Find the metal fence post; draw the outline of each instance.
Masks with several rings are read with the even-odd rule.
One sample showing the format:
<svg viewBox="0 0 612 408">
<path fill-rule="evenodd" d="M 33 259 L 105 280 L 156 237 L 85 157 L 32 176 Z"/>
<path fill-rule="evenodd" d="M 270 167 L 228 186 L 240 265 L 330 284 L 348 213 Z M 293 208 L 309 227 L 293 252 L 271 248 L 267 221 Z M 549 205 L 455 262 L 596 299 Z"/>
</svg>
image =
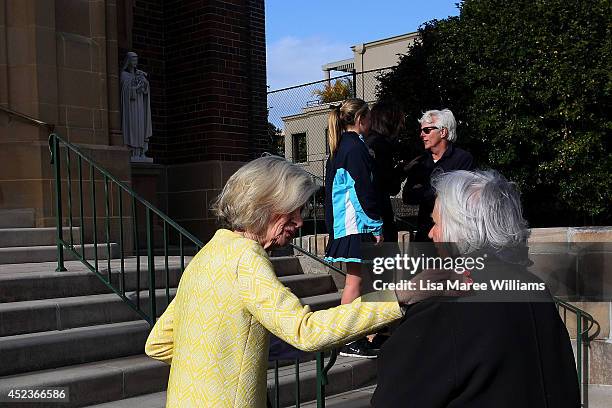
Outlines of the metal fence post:
<svg viewBox="0 0 612 408">
<path fill-rule="evenodd" d="M 52 155 L 54 167 L 55 183 L 56 217 L 56 233 L 57 255 L 58 262 L 56 270 L 57 272 L 66 271 L 64 264 L 63 241 L 62 207 L 61 196 L 61 178 L 59 149 L 59 140 L 53 133 L 50 137 L 52 138 Z"/>
<path fill-rule="evenodd" d="M 149 289 L 150 323 L 152 327 L 155 324 L 157 311 L 156 310 L 156 292 L 154 256 L 153 220 L 153 214 L 147 206 L 146 208 L 146 218 L 147 240 L 148 269 L 149 275 L 149 281 L 148 279 Z"/>
<path fill-rule="evenodd" d="M 325 408 L 325 388 L 326 380 L 324 372 L 324 356 L 322 352 L 318 352 L 316 356 L 316 384 L 317 404 L 317 408 Z"/>
</svg>

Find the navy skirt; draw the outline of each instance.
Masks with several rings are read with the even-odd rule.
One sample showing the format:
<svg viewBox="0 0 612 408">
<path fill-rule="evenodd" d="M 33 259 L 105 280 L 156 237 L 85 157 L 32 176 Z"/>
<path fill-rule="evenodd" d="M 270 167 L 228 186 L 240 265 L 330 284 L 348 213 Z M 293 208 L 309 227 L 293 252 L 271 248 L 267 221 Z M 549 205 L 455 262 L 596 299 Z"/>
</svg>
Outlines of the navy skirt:
<svg viewBox="0 0 612 408">
<path fill-rule="evenodd" d="M 340 238 L 330 240 L 326 249 L 326 254 L 324 259 L 329 262 L 345 262 L 362 263 L 368 260 L 367 252 L 372 252 L 365 249 L 366 243 L 368 247 L 372 246 L 374 240 L 371 233 L 365 233 L 350 235 Z"/>
</svg>

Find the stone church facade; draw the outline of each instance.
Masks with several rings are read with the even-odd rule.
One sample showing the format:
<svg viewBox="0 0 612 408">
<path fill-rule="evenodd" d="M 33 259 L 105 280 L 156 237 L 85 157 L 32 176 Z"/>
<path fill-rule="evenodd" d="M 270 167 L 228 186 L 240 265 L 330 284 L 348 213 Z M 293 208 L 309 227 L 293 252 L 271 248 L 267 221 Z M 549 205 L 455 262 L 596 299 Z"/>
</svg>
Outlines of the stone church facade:
<svg viewBox="0 0 612 408">
<path fill-rule="evenodd" d="M 56 132 L 76 144 L 119 179 L 133 185 L 134 189 L 202 239 L 207 239 L 216 226 L 208 208 L 225 181 L 242 163 L 260 155 L 268 147 L 267 134 L 264 1 L 257 0 L 0 0 L 0 209 L 33 208 L 38 226 L 54 226 L 52 170 L 47 142 L 49 130 L 7 113 L 6 108 L 53 125 Z M 153 131 L 148 153 L 154 163 L 130 163 L 129 152 L 122 144 L 118 77 L 126 51 L 135 51 L 139 56 L 138 68 L 149 74 Z"/>
</svg>

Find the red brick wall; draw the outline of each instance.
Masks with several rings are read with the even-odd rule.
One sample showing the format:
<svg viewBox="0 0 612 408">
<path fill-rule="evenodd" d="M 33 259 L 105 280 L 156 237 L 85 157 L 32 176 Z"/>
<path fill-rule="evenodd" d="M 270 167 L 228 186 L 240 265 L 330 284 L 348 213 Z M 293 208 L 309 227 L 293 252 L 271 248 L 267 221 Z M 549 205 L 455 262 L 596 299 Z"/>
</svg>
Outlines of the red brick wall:
<svg viewBox="0 0 612 408">
<path fill-rule="evenodd" d="M 164 49 L 164 0 L 120 0 L 127 3 L 127 7 L 132 7 L 132 21 L 126 24 L 131 29 L 126 34 L 130 36 L 131 44 L 126 49 L 120 48 L 120 63 L 122 64 L 126 51 L 134 50 L 139 56 L 139 68 L 147 72 L 150 85 L 152 118 L 154 135 L 149 146 L 149 154 L 160 159 L 165 156 L 167 148 L 167 124 L 165 70 Z M 121 7 L 120 2 L 117 7 Z"/>
<path fill-rule="evenodd" d="M 265 21 L 263 0 L 135 0 L 132 35 L 134 49 L 139 55 L 142 69 L 148 72 L 151 81 L 153 126 L 154 133 L 150 152 L 157 162 L 164 164 L 188 163 L 209 160 L 245 161 L 258 155 L 267 148 L 266 74 L 265 67 Z"/>
</svg>

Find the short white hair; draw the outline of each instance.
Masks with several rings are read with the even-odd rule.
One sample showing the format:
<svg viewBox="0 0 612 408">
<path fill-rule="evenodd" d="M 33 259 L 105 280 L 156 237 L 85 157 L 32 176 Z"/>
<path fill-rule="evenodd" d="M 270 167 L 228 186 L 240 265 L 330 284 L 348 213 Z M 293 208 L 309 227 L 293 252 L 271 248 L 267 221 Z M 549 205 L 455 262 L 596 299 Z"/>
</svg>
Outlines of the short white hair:
<svg viewBox="0 0 612 408">
<path fill-rule="evenodd" d="M 242 167 L 230 177 L 213 206 L 213 211 L 224 225 L 232 230 L 245 231 L 259 235 L 264 233 L 273 216 L 278 215 L 288 214 L 303 206 L 318 188 L 311 176 L 301 168 L 281 157 L 270 155 L 253 160 Z"/>
<path fill-rule="evenodd" d="M 447 139 L 450 142 L 454 142 L 457 140 L 456 127 L 456 121 L 452 112 L 448 109 L 441 110 L 430 110 L 426 111 L 418 121 L 421 125 L 424 122 L 435 123 L 436 125 L 447 129 L 448 132 Z"/>
<path fill-rule="evenodd" d="M 432 184 L 437 194 L 437 201 L 443 241 L 455 243 L 461 253 L 468 253 L 476 250 L 490 248 L 498 249 L 506 247 L 514 247 L 525 244 L 529 234 L 526 222 L 523 217 L 519 193 L 514 183 L 509 182 L 500 174 L 494 171 L 468 171 L 460 170 L 447 173 L 443 173 L 434 177 Z"/>
</svg>

